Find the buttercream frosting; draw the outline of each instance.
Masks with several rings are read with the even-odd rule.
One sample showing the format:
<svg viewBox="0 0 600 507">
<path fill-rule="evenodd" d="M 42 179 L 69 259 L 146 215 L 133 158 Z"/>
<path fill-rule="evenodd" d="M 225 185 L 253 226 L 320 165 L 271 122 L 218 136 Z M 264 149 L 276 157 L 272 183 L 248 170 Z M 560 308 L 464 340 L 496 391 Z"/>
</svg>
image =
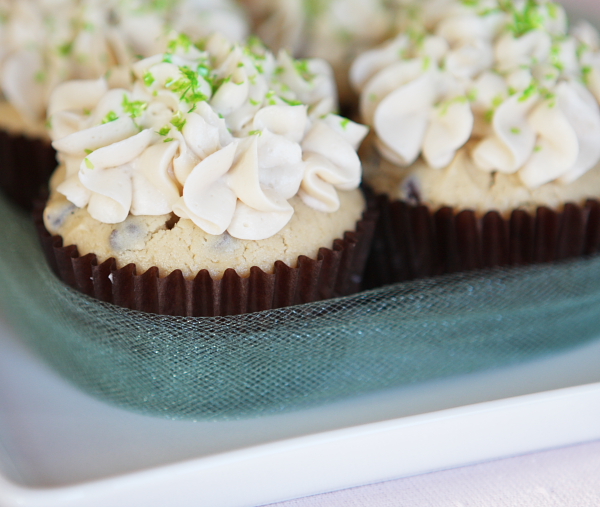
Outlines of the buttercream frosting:
<svg viewBox="0 0 600 507">
<path fill-rule="evenodd" d="M 220 35 L 209 36 L 201 51 L 181 34 L 170 45 L 172 51 L 138 61 L 131 67 L 135 82 L 127 88 L 111 88 L 106 79 L 70 81 L 57 86 L 50 100 L 50 133 L 62 167 L 56 190 L 78 207 L 86 207 L 92 217 L 103 223 L 120 223 L 130 215 L 164 215 L 172 212 L 181 218 L 189 219 L 209 234 L 220 235 L 226 231 L 234 238 L 256 240 L 273 236 L 288 223 L 295 211 L 288 200 L 297 195 L 309 206 L 322 212 L 335 212 L 339 207 L 338 190 L 356 189 L 361 180 L 361 165 L 356 151 L 368 129 L 333 113 L 336 102 L 334 81 L 329 66 L 320 60 L 294 60 L 283 50 L 276 57 L 254 38 L 244 45 L 235 44 Z"/>
<path fill-rule="evenodd" d="M 149 56 L 166 50 L 169 29 L 184 31 L 195 40 L 219 30 L 235 40 L 242 40 L 247 34 L 246 22 L 243 14 L 231 0 L 175 0 L 146 2 L 139 0 L 88 0 L 84 2 L 73 0 L 15 0 L 0 3 L 0 90 L 4 99 L 16 108 L 31 127 L 44 123 L 48 100 L 55 86 L 68 79 L 92 79 L 107 75 L 112 85 L 124 85 L 129 81 L 127 66 L 139 56 Z"/>
<path fill-rule="evenodd" d="M 398 36 L 358 57 L 351 68 L 351 82 L 361 94 L 360 107 L 363 120 L 373 126 L 378 150 L 385 159 L 399 166 L 410 166 L 421 156 L 429 168 L 446 168 L 469 141 L 468 151 L 474 165 L 479 171 L 515 174 L 524 187 L 534 189 L 553 181 L 567 185 L 600 162 L 600 54 L 598 33 L 587 23 L 579 24 L 569 34 L 563 7 L 549 0 L 424 0 L 419 2 L 411 1 L 403 11 L 403 30 Z"/>
<path fill-rule="evenodd" d="M 295 56 L 323 58 L 333 66 L 341 94 L 350 93 L 348 81 L 348 72 L 351 61 L 359 53 L 380 43 L 393 33 L 397 8 L 396 3 L 383 0 L 242 0 L 253 17 L 256 32 L 268 45 L 276 50 L 283 48 L 290 50 Z"/>
</svg>

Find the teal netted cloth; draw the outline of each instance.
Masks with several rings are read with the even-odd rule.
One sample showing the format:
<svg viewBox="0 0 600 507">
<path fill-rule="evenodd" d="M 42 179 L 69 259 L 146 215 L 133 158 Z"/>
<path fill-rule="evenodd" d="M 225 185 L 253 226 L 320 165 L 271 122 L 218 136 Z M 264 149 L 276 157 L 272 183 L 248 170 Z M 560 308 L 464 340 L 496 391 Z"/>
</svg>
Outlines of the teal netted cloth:
<svg viewBox="0 0 600 507">
<path fill-rule="evenodd" d="M 463 274 L 396 285 L 334 300 L 240 316 L 207 318 L 165 317 L 122 309 L 81 295 L 59 282 L 47 267 L 29 219 L 0 200 L 3 219 L 0 237 L 0 309 L 24 337 L 57 371 L 88 392 L 133 410 L 176 418 L 237 418 L 291 410 L 385 388 L 480 370 L 522 361 L 580 344 L 600 334 L 600 258 L 558 264 Z"/>
</svg>

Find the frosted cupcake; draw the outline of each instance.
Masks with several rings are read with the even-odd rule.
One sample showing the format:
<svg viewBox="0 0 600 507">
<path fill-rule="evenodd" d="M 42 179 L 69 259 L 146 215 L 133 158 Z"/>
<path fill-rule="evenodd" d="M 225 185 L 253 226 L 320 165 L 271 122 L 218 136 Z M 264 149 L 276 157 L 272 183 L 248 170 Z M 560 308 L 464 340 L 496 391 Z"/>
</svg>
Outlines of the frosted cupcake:
<svg viewBox="0 0 600 507">
<path fill-rule="evenodd" d="M 333 66 L 338 84 L 341 104 L 350 110 L 356 98 L 348 83 L 348 71 L 353 60 L 359 53 L 380 43 L 394 33 L 394 25 L 400 21 L 396 19 L 397 6 L 383 0 L 243 0 L 251 15 L 257 33 L 274 51 L 283 48 L 290 50 L 295 56 L 323 58 Z"/>
<path fill-rule="evenodd" d="M 149 56 L 166 49 L 168 31 L 171 27 L 188 32 L 195 40 L 221 30 L 236 41 L 246 37 L 246 24 L 242 14 L 229 1 L 209 2 L 195 2 L 184 0 L 169 2 L 143 2 L 128 0 L 90 0 L 82 2 L 71 0 L 20 0 L 0 4 L 0 100 L 0 186 L 12 199 L 25 206 L 29 204 L 54 167 L 54 153 L 50 147 L 45 125 L 48 102 L 56 85 L 69 79 L 91 79 L 107 75 L 113 86 L 128 83 L 127 66 L 140 55 Z"/>
<path fill-rule="evenodd" d="M 395 202 L 387 227 L 396 230 L 394 249 L 404 250 L 396 263 L 394 279 L 486 266 L 544 261 L 595 252 L 598 248 L 593 217 L 596 204 L 586 202 L 600 197 L 600 73 L 600 57 L 597 31 L 585 23 L 568 32 L 565 11 L 556 3 L 542 0 L 464 2 L 456 0 L 428 0 L 411 6 L 406 31 L 377 49 L 362 54 L 354 63 L 350 79 L 361 94 L 360 105 L 362 120 L 373 127 L 371 150 L 365 150 L 369 185 Z"/>
<path fill-rule="evenodd" d="M 254 38 L 246 45 L 235 44 L 221 36 L 211 36 L 200 50 L 184 35 L 170 43 L 170 52 L 144 59 L 132 65 L 133 83 L 129 88 L 110 88 L 106 80 L 68 82 L 56 88 L 50 107 L 59 111 L 51 116 L 51 135 L 61 163 L 51 182 L 52 195 L 44 212 L 44 223 L 49 233 L 60 236 L 64 245 L 76 245 L 80 257 L 71 260 L 71 250 L 47 245 L 53 265 L 65 281 L 91 295 L 129 307 L 161 313 L 192 315 L 220 315 L 270 308 L 346 294 L 357 287 L 368 244 L 360 240 L 368 236 L 360 222 L 366 205 L 359 189 L 361 166 L 356 150 L 368 130 L 335 114 L 335 87 L 328 64 L 318 60 L 295 61 L 284 51 L 276 57 Z M 172 308 L 172 291 L 180 294 L 181 305 Z M 179 289 L 160 289 L 175 282 Z M 143 283 L 135 280 L 152 280 L 150 289 Z"/>
</svg>

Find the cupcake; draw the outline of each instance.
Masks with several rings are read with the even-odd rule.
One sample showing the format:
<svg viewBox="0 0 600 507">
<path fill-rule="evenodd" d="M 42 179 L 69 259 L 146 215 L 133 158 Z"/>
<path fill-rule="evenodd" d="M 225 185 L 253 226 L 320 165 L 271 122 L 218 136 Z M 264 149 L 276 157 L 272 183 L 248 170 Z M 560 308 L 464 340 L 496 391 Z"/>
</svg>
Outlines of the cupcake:
<svg viewBox="0 0 600 507">
<path fill-rule="evenodd" d="M 283 48 L 290 50 L 297 57 L 323 58 L 331 64 L 334 69 L 339 89 L 341 106 L 352 112 L 357 99 L 348 82 L 348 72 L 353 59 L 361 52 L 382 42 L 395 32 L 397 6 L 383 0 L 260 0 L 241 0 L 248 10 L 253 21 L 255 31 L 274 51 Z"/>
<path fill-rule="evenodd" d="M 45 228 L 67 248 L 46 236 L 46 248 L 52 265 L 66 283 L 101 299 L 145 311 L 182 315 L 220 315 L 265 309 L 346 294 L 357 288 L 368 247 L 369 221 L 364 221 L 365 201 L 359 189 L 361 166 L 356 150 L 368 129 L 332 113 L 336 106 L 334 81 L 327 63 L 317 60 L 295 61 L 284 50 L 276 57 L 254 38 L 242 46 L 219 35 L 211 36 L 199 49 L 181 34 L 169 44 L 170 51 L 138 61 L 130 67 L 134 82 L 127 88 L 111 88 L 106 79 L 67 82 L 57 87 L 50 102 L 52 139 L 60 164 L 51 181 L 51 196 L 43 214 Z"/>
<path fill-rule="evenodd" d="M 21 0 L 2 3 L 0 7 L 0 122 L 0 188 L 14 201 L 28 208 L 56 165 L 45 125 L 48 103 L 56 85 L 69 79 L 96 79 L 106 75 L 115 87 L 130 80 L 125 69 L 138 55 L 149 56 L 166 49 L 168 27 L 183 30 L 196 40 L 218 30 L 239 41 L 246 36 L 246 22 L 239 10 L 230 2 L 224 0 L 217 2 L 195 2 L 184 0 L 172 2 L 144 2 L 129 0 L 91 0 L 82 2 L 71 0 Z"/>
<path fill-rule="evenodd" d="M 598 33 L 584 22 L 569 32 L 563 7 L 553 2 L 539 0 L 466 2 L 455 0 L 427 0 L 409 5 L 404 12 L 405 29 L 395 38 L 355 59 L 350 80 L 360 93 L 361 120 L 372 126 L 372 135 L 363 155 L 367 182 L 382 199 L 385 210 L 377 248 L 382 283 L 467 269 L 548 261 L 597 252 L 599 233 L 596 201 L 600 195 L 600 58 Z"/>
</svg>

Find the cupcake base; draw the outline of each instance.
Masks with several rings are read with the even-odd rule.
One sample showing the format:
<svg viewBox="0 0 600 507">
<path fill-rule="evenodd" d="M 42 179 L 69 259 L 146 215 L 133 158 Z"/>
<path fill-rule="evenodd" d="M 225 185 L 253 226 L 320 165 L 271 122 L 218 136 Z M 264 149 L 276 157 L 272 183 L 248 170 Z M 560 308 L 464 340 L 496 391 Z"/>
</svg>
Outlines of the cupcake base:
<svg viewBox="0 0 600 507">
<path fill-rule="evenodd" d="M 51 236 L 43 224 L 43 207 L 38 206 L 33 213 L 42 246 L 49 264 L 58 277 L 70 286 L 92 297 L 127 308 L 144 312 L 175 316 L 206 317 L 235 315 L 272 309 L 348 295 L 358 291 L 361 285 L 363 269 L 367 259 L 376 221 L 376 212 L 371 209 L 364 212 L 362 220 L 357 223 L 355 231 L 345 233 L 344 238 L 335 240 L 332 248 L 320 248 L 317 259 L 299 256 L 296 268 L 291 268 L 281 261 L 275 263 L 273 273 L 266 273 L 256 266 L 252 267 L 248 277 L 240 277 L 234 269 L 227 269 L 220 280 L 213 279 L 207 270 L 201 270 L 193 280 L 186 280 L 179 269 L 164 277 L 159 276 L 157 267 L 152 267 L 139 276 L 133 263 L 118 269 L 114 257 L 99 264 L 95 255 L 90 254 L 80 257 L 76 246 L 64 246 L 60 236 Z"/>
<path fill-rule="evenodd" d="M 40 195 L 40 191 L 47 186 L 50 176 L 56 167 L 56 153 L 48 140 L 31 138 L 23 135 L 14 135 L 0 130 L 0 190 L 15 204 L 24 209 L 31 210 L 36 198 Z"/>
<path fill-rule="evenodd" d="M 373 242 L 373 248 L 367 266 L 364 287 L 369 288 L 409 280 L 477 269 L 543 263 L 596 254 L 600 248 L 600 201 L 588 200 L 581 206 L 568 202 L 560 212 L 541 206 L 534 215 L 522 210 L 514 210 L 508 218 L 493 210 L 481 217 L 471 210 L 455 211 L 447 206 L 434 211 L 423 205 L 412 205 L 402 201 L 391 202 L 386 195 L 377 198 L 380 217 Z"/>
</svg>

